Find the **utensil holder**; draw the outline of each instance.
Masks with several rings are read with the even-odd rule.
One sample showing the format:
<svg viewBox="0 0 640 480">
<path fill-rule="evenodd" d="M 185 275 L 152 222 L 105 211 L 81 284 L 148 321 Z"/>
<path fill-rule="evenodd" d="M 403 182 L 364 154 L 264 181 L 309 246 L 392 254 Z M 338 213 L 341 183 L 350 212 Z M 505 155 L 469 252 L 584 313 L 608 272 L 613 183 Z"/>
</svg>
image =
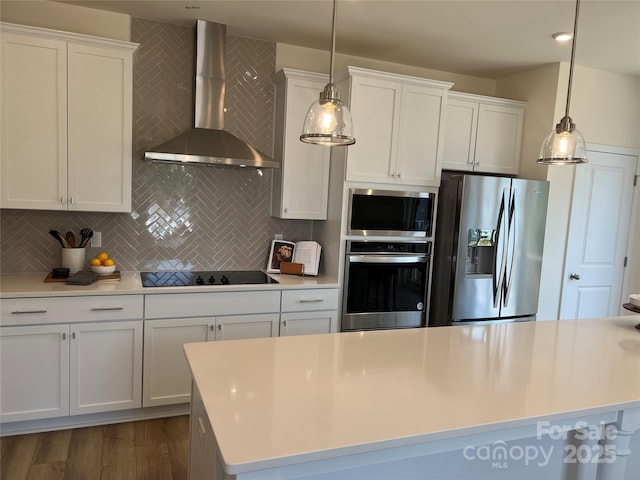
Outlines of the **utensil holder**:
<svg viewBox="0 0 640 480">
<path fill-rule="evenodd" d="M 69 273 L 71 274 L 75 273 L 84 269 L 85 263 L 85 248 L 62 248 L 61 255 L 61 263 L 63 268 L 69 268 Z"/>
</svg>

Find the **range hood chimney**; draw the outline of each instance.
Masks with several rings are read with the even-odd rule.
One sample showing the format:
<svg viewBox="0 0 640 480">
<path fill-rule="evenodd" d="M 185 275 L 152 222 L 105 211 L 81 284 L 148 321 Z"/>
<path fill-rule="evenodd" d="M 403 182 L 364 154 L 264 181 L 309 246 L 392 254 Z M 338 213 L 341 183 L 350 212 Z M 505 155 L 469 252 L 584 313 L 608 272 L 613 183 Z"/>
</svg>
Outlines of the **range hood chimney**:
<svg viewBox="0 0 640 480">
<path fill-rule="evenodd" d="M 162 162 L 209 165 L 232 165 L 244 167 L 279 168 L 280 164 L 267 155 L 230 133 L 224 130 L 225 65 L 226 25 L 197 20 L 196 29 L 195 102 L 195 127 L 144 153 L 144 159 L 154 162 Z"/>
</svg>

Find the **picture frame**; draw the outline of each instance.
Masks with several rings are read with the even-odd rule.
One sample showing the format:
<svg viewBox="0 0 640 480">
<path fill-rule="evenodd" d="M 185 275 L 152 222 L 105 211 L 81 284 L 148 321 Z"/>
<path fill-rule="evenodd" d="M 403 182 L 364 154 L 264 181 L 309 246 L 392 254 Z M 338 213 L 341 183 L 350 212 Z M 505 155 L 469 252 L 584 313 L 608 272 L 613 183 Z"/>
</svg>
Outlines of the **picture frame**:
<svg viewBox="0 0 640 480">
<path fill-rule="evenodd" d="M 292 262 L 295 248 L 295 243 L 282 240 L 272 240 L 266 271 L 268 273 L 280 273 L 280 262 Z"/>
</svg>

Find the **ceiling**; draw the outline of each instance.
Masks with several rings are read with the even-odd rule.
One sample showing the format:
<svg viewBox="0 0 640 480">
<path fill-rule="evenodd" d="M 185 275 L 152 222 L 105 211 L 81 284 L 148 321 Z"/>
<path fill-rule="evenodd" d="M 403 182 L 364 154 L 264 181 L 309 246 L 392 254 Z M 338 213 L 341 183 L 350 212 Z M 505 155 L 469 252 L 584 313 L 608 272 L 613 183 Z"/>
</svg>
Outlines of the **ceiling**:
<svg viewBox="0 0 640 480">
<path fill-rule="evenodd" d="M 572 31 L 575 11 L 575 1 L 565 0 L 339 0 L 336 33 L 336 50 L 340 53 L 433 69 L 495 79 L 550 63 L 570 61 L 571 42 L 560 44 L 550 37 L 555 32 Z M 226 24 L 228 33 L 271 41 L 325 50 L 330 50 L 331 35 L 332 2 L 328 0 L 210 0 L 205 1 L 161 0 L 125 0 L 118 1 L 86 0 L 63 2 L 172 23 L 192 25 L 196 18 Z M 575 64 L 640 77 L 640 0 L 581 0 Z"/>
</svg>

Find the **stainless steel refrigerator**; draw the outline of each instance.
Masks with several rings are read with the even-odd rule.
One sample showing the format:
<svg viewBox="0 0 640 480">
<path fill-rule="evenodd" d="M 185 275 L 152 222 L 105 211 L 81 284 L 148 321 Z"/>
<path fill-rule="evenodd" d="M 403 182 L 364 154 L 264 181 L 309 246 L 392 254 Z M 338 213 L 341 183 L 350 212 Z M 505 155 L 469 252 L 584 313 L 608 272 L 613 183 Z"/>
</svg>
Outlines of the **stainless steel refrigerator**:
<svg viewBox="0 0 640 480">
<path fill-rule="evenodd" d="M 491 176 L 444 172 L 439 193 L 435 235 L 429 326 L 450 325 L 460 323 L 505 320 L 535 320 L 537 309 L 548 196 L 548 182 Z"/>
</svg>

